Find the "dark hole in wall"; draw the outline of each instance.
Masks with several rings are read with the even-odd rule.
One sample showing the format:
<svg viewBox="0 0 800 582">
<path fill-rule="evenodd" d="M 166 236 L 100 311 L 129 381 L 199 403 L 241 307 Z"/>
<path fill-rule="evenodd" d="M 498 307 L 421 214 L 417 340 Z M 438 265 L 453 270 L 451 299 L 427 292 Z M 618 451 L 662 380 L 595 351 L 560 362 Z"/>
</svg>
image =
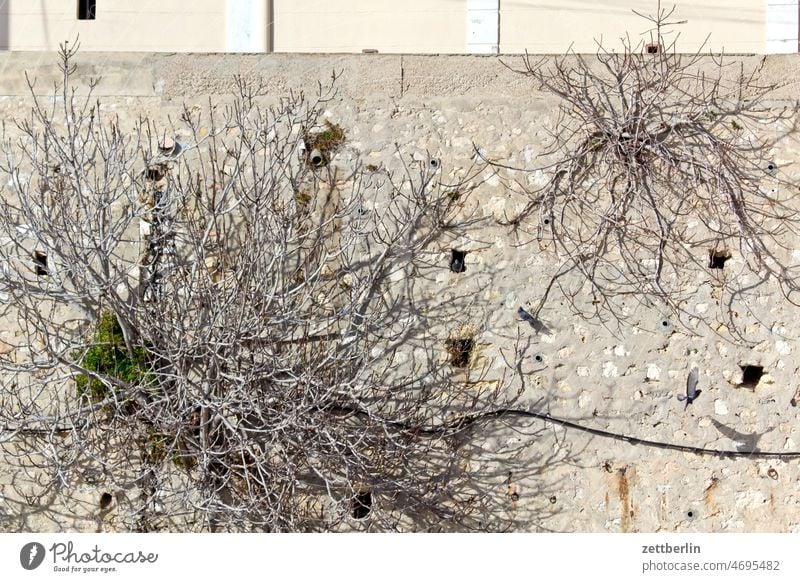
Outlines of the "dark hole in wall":
<svg viewBox="0 0 800 582">
<path fill-rule="evenodd" d="M 731 254 L 727 251 L 724 250 L 720 251 L 709 251 L 709 268 L 714 269 L 723 269 L 726 261 L 731 258 Z"/>
<path fill-rule="evenodd" d="M 326 160 L 324 155 L 318 151 L 312 151 L 309 155 L 309 163 L 314 167 L 320 167 L 326 164 Z"/>
<path fill-rule="evenodd" d="M 351 504 L 352 508 L 352 516 L 356 519 L 363 519 L 367 517 L 371 511 L 372 501 L 372 496 L 370 491 L 360 491 L 353 499 Z"/>
<path fill-rule="evenodd" d="M 688 511 L 687 514 L 688 517 L 691 518 L 695 515 L 694 514 L 693 511 Z"/>
<path fill-rule="evenodd" d="M 464 251 L 453 249 L 451 249 L 450 270 L 455 273 L 463 273 L 466 271 L 465 258 L 467 253 Z"/>
<path fill-rule="evenodd" d="M 145 177 L 147 180 L 156 182 L 162 180 L 165 174 L 161 167 L 149 167 L 145 172 Z"/>
<path fill-rule="evenodd" d="M 47 262 L 47 255 L 44 253 L 36 250 L 33 254 L 34 268 L 36 276 L 43 276 L 48 275 Z"/>
<path fill-rule="evenodd" d="M 100 504 L 99 504 L 101 509 L 105 509 L 109 508 L 112 503 L 113 499 L 112 495 L 108 492 L 104 492 L 101 496 L 100 500 Z"/>
<path fill-rule="evenodd" d="M 448 353 L 450 356 L 450 362 L 454 367 L 463 368 L 469 366 L 469 365 L 474 347 L 474 340 L 471 338 L 456 338 L 448 340 Z"/>
<path fill-rule="evenodd" d="M 645 50 L 647 54 L 658 54 L 660 51 L 660 46 L 657 44 L 653 43 L 649 43 L 645 46 Z"/>
<path fill-rule="evenodd" d="M 79 0 L 78 5 L 78 20 L 92 20 L 96 19 L 96 0 Z"/>
<path fill-rule="evenodd" d="M 755 388 L 764 373 L 764 369 L 762 366 L 750 365 L 740 365 L 742 372 L 742 381 L 740 386 L 745 387 Z"/>
</svg>

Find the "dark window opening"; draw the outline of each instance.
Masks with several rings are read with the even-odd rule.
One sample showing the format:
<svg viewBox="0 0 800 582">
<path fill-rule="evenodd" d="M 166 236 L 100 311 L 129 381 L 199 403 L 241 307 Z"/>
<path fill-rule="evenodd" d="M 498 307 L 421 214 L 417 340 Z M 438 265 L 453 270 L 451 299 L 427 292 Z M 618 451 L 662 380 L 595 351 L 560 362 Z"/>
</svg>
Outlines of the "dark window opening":
<svg viewBox="0 0 800 582">
<path fill-rule="evenodd" d="M 353 499 L 351 504 L 352 508 L 352 516 L 356 519 L 363 519 L 367 517 L 371 510 L 372 500 L 371 491 L 361 491 Z"/>
<path fill-rule="evenodd" d="M 740 365 L 742 372 L 742 381 L 740 386 L 745 387 L 755 388 L 760 380 L 764 373 L 764 369 L 762 366 L 750 365 Z"/>
<path fill-rule="evenodd" d="M 450 357 L 450 361 L 453 366 L 459 368 L 464 368 L 469 366 L 469 365 L 474 347 L 474 340 L 471 338 L 458 338 L 448 340 L 448 353 Z"/>
<path fill-rule="evenodd" d="M 44 252 L 36 251 L 33 254 L 33 259 L 34 263 L 35 273 L 38 276 L 44 276 L 48 275 L 47 262 L 47 256 Z"/>
<path fill-rule="evenodd" d="M 713 250 L 709 252 L 709 268 L 714 269 L 723 269 L 726 261 L 730 259 L 732 255 L 726 251 L 713 251 Z"/>
<path fill-rule="evenodd" d="M 465 261 L 466 251 L 462 251 L 453 249 L 452 248 L 451 253 L 450 270 L 455 273 L 464 273 L 466 270 Z"/>
<path fill-rule="evenodd" d="M 96 0 L 79 0 L 78 5 L 78 20 L 94 20 L 96 17 Z"/>
<path fill-rule="evenodd" d="M 648 54 L 658 54 L 660 51 L 660 47 L 658 44 L 654 43 L 650 43 L 645 46 L 645 52 Z"/>
</svg>

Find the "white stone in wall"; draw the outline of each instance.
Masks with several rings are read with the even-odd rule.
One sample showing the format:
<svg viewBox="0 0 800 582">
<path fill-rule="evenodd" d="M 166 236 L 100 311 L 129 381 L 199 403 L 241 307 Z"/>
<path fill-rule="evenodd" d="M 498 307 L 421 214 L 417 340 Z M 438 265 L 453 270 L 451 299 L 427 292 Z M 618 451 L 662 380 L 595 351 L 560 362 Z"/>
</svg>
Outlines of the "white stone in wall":
<svg viewBox="0 0 800 582">
<path fill-rule="evenodd" d="M 648 364 L 646 370 L 646 379 L 649 381 L 659 381 L 660 377 L 660 369 L 654 364 Z"/>
<path fill-rule="evenodd" d="M 613 362 L 607 361 L 609 362 L 604 362 L 602 372 L 603 377 L 609 378 L 610 377 L 618 377 L 618 369 Z"/>
</svg>

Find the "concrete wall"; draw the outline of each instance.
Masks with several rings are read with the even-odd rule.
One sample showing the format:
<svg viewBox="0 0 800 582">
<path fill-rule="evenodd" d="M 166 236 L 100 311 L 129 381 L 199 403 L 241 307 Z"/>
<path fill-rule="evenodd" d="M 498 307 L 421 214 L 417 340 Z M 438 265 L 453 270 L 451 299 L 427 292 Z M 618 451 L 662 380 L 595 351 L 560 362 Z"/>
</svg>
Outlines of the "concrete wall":
<svg viewBox="0 0 800 582">
<path fill-rule="evenodd" d="M 631 13 L 634 9 L 649 15 L 655 11 L 655 2 L 636 2 L 632 0 L 566 0 L 550 3 L 533 0 L 408 0 L 401 3 L 391 0 L 117 0 L 98 0 L 96 21 L 77 21 L 77 0 L 5 0 L 0 8 L 0 47 L 15 50 L 55 50 L 59 43 L 80 34 L 85 50 L 109 51 L 250 52 L 358 52 L 372 48 L 384 53 L 510 53 L 562 53 L 571 45 L 577 52 L 594 52 L 595 40 L 602 37 L 611 49 L 619 46 L 618 39 L 627 32 L 636 41 L 648 28 L 647 23 Z M 681 28 L 680 49 L 686 51 L 699 50 L 710 33 L 710 38 L 704 49 L 739 53 L 796 52 L 798 44 L 797 0 L 711 0 L 701 3 L 678 1 L 673 20 L 689 20 Z"/>
<path fill-rule="evenodd" d="M 740 445 L 718 429 L 715 421 L 743 435 L 760 435 L 757 445 L 761 451 L 791 452 L 800 449 L 800 377 L 796 355 L 800 347 L 800 316 L 772 283 L 762 285 L 737 308 L 748 342 L 731 341 L 722 329 L 695 325 L 695 315 L 718 316 L 717 283 L 687 264 L 685 319 L 663 327 L 664 310 L 630 303 L 629 319 L 617 330 L 575 316 L 555 302 L 543 314 L 550 331 L 536 336 L 516 315 L 517 306 L 534 306 L 559 259 L 545 241 L 539 244 L 536 225 L 527 225 L 521 235 L 498 225 L 496 219 L 521 208 L 526 199 L 508 183 L 535 184 L 541 177 L 534 171 L 496 174 L 487 170 L 476 190 L 459 203 L 460 226 L 430 249 L 429 261 L 415 288 L 424 304 L 439 313 L 444 324 L 428 331 L 443 346 L 450 326 L 472 324 L 479 332 L 477 365 L 493 373 L 502 367 L 501 350 L 511 354 L 514 339 L 521 336 L 542 359 L 537 365 L 531 357 L 524 362 L 524 399 L 531 407 L 587 426 L 656 441 L 734 450 Z M 137 55 L 83 55 L 78 76 L 103 75 L 99 89 L 103 114 L 118 115 L 120 124 L 131 123 L 138 115 L 149 114 L 162 123 L 180 118 L 182 104 L 205 108 L 210 95 L 222 96 L 232 88 L 231 75 L 264 76 L 271 99 L 299 87 L 310 92 L 335 69 L 343 71 L 337 99 L 325 104 L 325 115 L 347 130 L 346 150 L 377 168 L 398 169 L 395 143 L 405 155 L 422 160 L 429 154 L 440 157 L 443 181 L 459 176 L 472 164 L 473 143 L 498 160 L 533 171 L 545 146 L 546 129 L 554 122 L 558 104 L 490 57 L 299 56 Z M 506 421 L 479 437 L 470 466 L 497 500 L 497 514 L 521 531 L 800 531 L 800 469 L 797 460 L 703 456 L 626 443 L 534 421 Z M 122 529 L 124 522 L 113 512 L 104 523 L 74 500 L 96 500 L 108 483 L 70 483 L 44 507 L 27 508 L 24 522 L 19 517 L 25 486 L 9 457 L 0 457 L 0 529 L 55 530 Z M 22 73 L 25 68 L 39 79 L 44 92 L 55 72 L 46 54 L 0 55 L 0 114 L 6 119 L 24 114 L 28 105 Z M 780 169 L 780 187 L 800 181 L 800 138 L 788 128 L 772 127 L 769 131 L 786 131 L 772 156 Z M 765 81 L 784 81 L 774 99 L 795 99 L 800 57 L 769 57 L 761 70 Z M 683 389 L 690 360 L 700 364 L 702 396 L 686 410 L 676 397 Z M 762 365 L 767 373 L 754 389 L 739 387 L 742 362 Z M 451 247 L 468 250 L 468 272 L 454 275 L 447 267 Z M 747 259 L 738 253 L 727 263 L 725 276 L 738 277 Z M 800 252 L 800 241 L 787 238 L 785 253 Z M 744 58 L 746 67 L 758 66 L 760 57 Z M 702 257 L 709 250 L 701 245 L 696 250 Z"/>
</svg>

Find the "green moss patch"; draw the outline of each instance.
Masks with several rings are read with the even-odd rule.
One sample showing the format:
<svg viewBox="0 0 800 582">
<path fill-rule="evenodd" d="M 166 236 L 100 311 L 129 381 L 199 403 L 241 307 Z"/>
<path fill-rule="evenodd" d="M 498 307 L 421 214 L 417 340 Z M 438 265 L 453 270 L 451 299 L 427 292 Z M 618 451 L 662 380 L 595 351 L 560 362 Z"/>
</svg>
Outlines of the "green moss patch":
<svg viewBox="0 0 800 582">
<path fill-rule="evenodd" d="M 114 313 L 107 311 L 102 313 L 97 325 L 91 346 L 82 355 L 76 354 L 82 367 L 103 377 L 114 378 L 130 384 L 140 384 L 148 381 L 147 351 L 142 347 L 135 347 L 132 354 L 128 352 L 121 327 Z M 112 394 L 112 389 L 97 378 L 82 374 L 75 378 L 78 396 L 87 395 L 98 402 Z"/>
</svg>

